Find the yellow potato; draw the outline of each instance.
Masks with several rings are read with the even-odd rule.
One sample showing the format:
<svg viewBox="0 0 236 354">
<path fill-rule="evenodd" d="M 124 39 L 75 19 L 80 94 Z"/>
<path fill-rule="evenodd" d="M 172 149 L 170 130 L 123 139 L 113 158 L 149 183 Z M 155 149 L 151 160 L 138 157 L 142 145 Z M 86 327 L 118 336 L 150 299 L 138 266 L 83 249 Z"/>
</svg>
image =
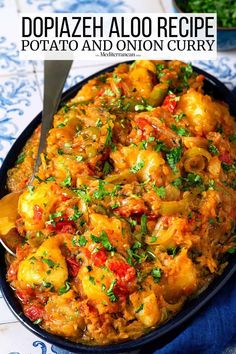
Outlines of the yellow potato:
<svg viewBox="0 0 236 354">
<path fill-rule="evenodd" d="M 79 302 L 75 298 L 75 293 L 71 290 L 66 293 L 62 295 L 52 295 L 49 300 L 45 307 L 45 311 L 47 320 L 43 322 L 43 327 L 47 330 L 58 335 L 74 338 L 80 336 L 85 326 L 84 321 L 80 314 L 78 306 Z"/>
<path fill-rule="evenodd" d="M 177 256 L 175 256 L 171 262 L 169 262 L 168 266 L 165 272 L 166 277 L 166 281 L 164 290 L 165 298 L 169 301 L 174 301 L 179 298 L 183 295 L 189 295 L 195 291 L 197 287 L 197 272 L 192 260 L 187 256 L 187 252 L 184 248 Z"/>
<path fill-rule="evenodd" d="M 149 97 L 153 87 L 152 76 L 148 69 L 139 66 L 135 66 L 133 70 L 130 72 L 129 76 L 131 80 L 133 85 L 142 97 L 146 98 Z"/>
<path fill-rule="evenodd" d="M 43 228 L 45 224 L 49 217 L 51 210 L 58 198 L 56 190 L 53 182 L 47 183 L 41 183 L 32 191 L 26 189 L 23 194 L 19 197 L 18 211 L 24 222 L 26 231 L 33 230 L 39 230 Z M 37 210 L 40 210 L 41 217 L 35 216 L 35 210 L 37 214 Z"/>
<path fill-rule="evenodd" d="M 179 110 L 180 108 L 186 115 L 191 127 L 195 130 L 196 133 L 202 135 L 214 130 L 217 124 L 220 119 L 220 112 L 217 108 L 217 104 L 212 101 L 211 97 L 207 95 L 203 95 L 203 94 L 194 90 L 192 90 L 181 96 L 178 106 Z"/>
<path fill-rule="evenodd" d="M 124 147 L 119 151 L 111 153 L 111 157 L 114 161 L 115 167 L 118 170 L 125 168 L 129 168 L 138 177 L 143 181 L 144 181 L 150 177 L 157 178 L 159 171 L 159 167 L 163 165 L 165 162 L 160 153 L 155 151 L 143 150 L 140 151 L 139 148 L 131 147 Z"/>
<path fill-rule="evenodd" d="M 61 251 L 59 247 L 60 241 L 58 238 L 54 237 L 47 240 L 40 246 L 36 252 L 31 254 L 24 260 L 20 263 L 18 271 L 18 280 L 21 284 L 25 286 L 29 286 L 40 285 L 46 283 L 50 283 L 56 290 L 63 286 L 68 277 L 68 272 L 66 263 L 65 259 L 62 255 Z"/>
<path fill-rule="evenodd" d="M 130 296 L 130 300 L 132 304 L 137 318 L 147 327 L 151 327 L 155 325 L 159 322 L 161 317 L 161 313 L 158 304 L 155 294 L 153 291 L 143 291 L 139 292 L 136 292 L 131 295 Z"/>
<path fill-rule="evenodd" d="M 131 237 L 129 229 L 126 222 L 115 217 L 109 217 L 105 215 L 99 214 L 94 214 L 94 213 L 90 215 L 90 221 L 93 229 L 93 233 L 99 236 L 103 230 L 104 231 L 105 231 L 111 244 L 116 248 L 118 252 L 121 252 L 125 250 L 130 247 Z"/>
<path fill-rule="evenodd" d="M 83 293 L 87 296 L 87 298 L 91 300 L 97 304 L 104 304 L 102 303 L 109 304 L 110 302 L 109 298 L 106 293 L 109 288 L 111 283 L 115 279 L 113 273 L 106 269 L 100 268 L 94 266 L 92 271 L 89 272 L 85 266 L 81 268 L 78 274 L 78 278 L 81 280 L 82 284 Z"/>
</svg>

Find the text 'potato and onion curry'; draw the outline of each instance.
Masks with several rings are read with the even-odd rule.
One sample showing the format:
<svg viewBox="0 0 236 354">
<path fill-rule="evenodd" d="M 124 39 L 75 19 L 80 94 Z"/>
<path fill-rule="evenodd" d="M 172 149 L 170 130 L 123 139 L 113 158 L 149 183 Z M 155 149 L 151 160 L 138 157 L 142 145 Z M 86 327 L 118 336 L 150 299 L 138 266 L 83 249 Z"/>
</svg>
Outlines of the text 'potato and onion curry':
<svg viewBox="0 0 236 354">
<path fill-rule="evenodd" d="M 48 137 L 46 153 L 41 156 L 42 163 L 32 187 L 25 187 L 32 173 L 40 131 L 39 127 L 35 132 L 19 156 L 15 167 L 8 172 L 8 186 L 10 191 L 25 189 L 20 197 L 18 205 L 18 217 L 15 226 L 4 224 L 5 230 L 17 231 L 22 237 L 22 244 L 18 246 L 16 259 L 10 259 L 7 277 L 21 303 L 26 316 L 47 331 L 75 341 L 94 345 L 108 344 L 139 337 L 167 320 L 179 311 L 187 298 L 196 294 L 210 282 L 215 275 L 221 273 L 226 264 L 225 253 L 235 253 L 236 245 L 233 234 L 236 214 L 236 132 L 235 123 L 226 105 L 204 94 L 202 89 L 204 77 L 193 72 L 192 67 L 177 61 L 138 61 L 133 64 L 119 64 L 113 72 L 101 75 L 85 84 L 75 97 L 64 105 L 55 116 L 53 126 Z"/>
</svg>

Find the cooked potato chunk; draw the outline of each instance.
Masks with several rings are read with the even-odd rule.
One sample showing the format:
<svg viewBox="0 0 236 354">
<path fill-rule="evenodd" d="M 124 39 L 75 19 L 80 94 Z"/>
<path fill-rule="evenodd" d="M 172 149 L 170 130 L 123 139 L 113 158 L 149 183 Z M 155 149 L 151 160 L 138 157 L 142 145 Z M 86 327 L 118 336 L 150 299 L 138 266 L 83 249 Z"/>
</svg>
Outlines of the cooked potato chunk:
<svg viewBox="0 0 236 354">
<path fill-rule="evenodd" d="M 50 182 L 51 183 L 42 183 L 36 187 L 32 190 L 26 189 L 23 194 L 19 197 L 18 211 L 24 222 L 26 230 L 39 230 L 43 228 L 46 221 L 48 220 L 51 210 L 58 198 L 57 190 L 54 183 Z"/>
<path fill-rule="evenodd" d="M 150 291 L 140 291 L 142 292 L 137 292 L 130 295 L 130 300 L 134 308 L 135 313 L 137 318 L 147 327 L 151 327 L 157 324 L 160 320 L 161 315 L 157 300 L 154 292 Z"/>
<path fill-rule="evenodd" d="M 109 298 L 106 292 L 108 290 L 110 285 L 114 279 L 114 275 L 107 269 L 96 267 L 94 266 L 92 271 L 88 271 L 87 267 L 82 267 L 79 272 L 78 276 L 82 283 L 82 287 L 84 295 L 86 295 L 88 299 L 92 300 L 96 304 L 103 304 L 107 305 L 109 302 Z"/>
<path fill-rule="evenodd" d="M 182 250 L 178 255 L 173 258 L 172 262 L 169 263 L 165 273 L 167 280 L 165 286 L 165 296 L 167 300 L 172 301 L 178 298 L 182 295 L 188 295 L 192 293 L 196 289 L 197 285 L 197 273 L 193 263 L 187 255 L 186 250 Z"/>
<path fill-rule="evenodd" d="M 42 284 L 50 283 L 56 290 L 63 286 L 68 277 L 68 272 L 66 263 L 65 259 L 62 255 L 61 251 L 59 247 L 60 243 L 60 239 L 56 238 L 51 238 L 43 242 L 36 252 L 31 254 L 24 260 L 20 263 L 18 271 L 18 278 L 19 282 L 25 286 L 44 285 Z"/>
<path fill-rule="evenodd" d="M 135 174 L 138 177 L 143 181 L 144 181 L 150 177 L 156 178 L 160 171 L 159 169 L 165 162 L 160 153 L 155 151 L 141 150 L 141 152 L 138 148 L 132 147 L 123 147 L 120 151 L 112 153 L 111 152 L 111 156 L 114 162 L 116 170 L 120 170 L 125 168 L 129 168 L 131 173 Z"/>
<path fill-rule="evenodd" d="M 220 114 L 216 104 L 212 101 L 211 97 L 203 94 L 194 90 L 190 90 L 190 91 L 183 95 L 180 99 L 178 106 L 186 115 L 191 127 L 192 127 L 197 134 L 202 135 L 214 130 L 215 127 L 220 118 Z"/>
<path fill-rule="evenodd" d="M 84 321 L 80 314 L 78 306 L 78 303 L 75 299 L 75 293 L 71 290 L 65 294 L 59 295 L 52 295 L 49 301 L 45 307 L 45 319 L 43 327 L 50 332 L 61 335 L 71 338 L 76 338 L 80 337 L 85 326 Z"/>
<path fill-rule="evenodd" d="M 141 96 L 146 98 L 149 97 L 153 87 L 153 83 L 152 76 L 151 72 L 147 69 L 143 67 L 139 66 L 135 66 L 133 70 L 130 72 L 129 76 L 135 89 L 139 92 Z"/>
</svg>

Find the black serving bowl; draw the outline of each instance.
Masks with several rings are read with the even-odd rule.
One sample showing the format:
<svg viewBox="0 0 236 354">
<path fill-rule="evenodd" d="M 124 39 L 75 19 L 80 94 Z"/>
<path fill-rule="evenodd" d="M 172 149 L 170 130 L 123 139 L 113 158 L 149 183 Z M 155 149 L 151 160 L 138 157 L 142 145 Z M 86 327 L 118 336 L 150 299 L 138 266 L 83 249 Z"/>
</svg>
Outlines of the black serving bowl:
<svg viewBox="0 0 236 354">
<path fill-rule="evenodd" d="M 236 270 L 236 258 L 229 258 L 229 262 L 222 275 L 215 278 L 208 288 L 199 295 L 186 303 L 181 311 L 172 319 L 151 332 L 137 339 L 117 344 L 102 346 L 90 346 L 74 343 L 61 337 L 49 333 L 32 323 L 22 312 L 21 306 L 9 284 L 6 280 L 6 273 L 5 252 L 4 248 L 0 245 L 0 284 L 2 293 L 9 308 L 20 322 L 33 333 L 46 341 L 71 352 L 84 354 L 89 353 L 97 354 L 106 353 L 112 354 L 117 353 L 140 353 L 143 349 L 146 353 L 162 347 L 173 339 L 188 325 L 189 321 L 227 282 Z M 0 198 L 8 193 L 6 185 L 7 172 L 14 164 L 18 155 L 28 139 L 39 124 L 41 120 L 42 113 L 40 113 L 27 127 L 15 142 L 4 161 L 0 171 Z M 204 91 L 218 99 L 225 101 L 229 106 L 232 115 L 236 116 L 235 97 L 223 84 L 209 74 L 197 68 L 193 67 L 194 71 L 205 75 L 206 79 L 204 85 Z M 71 88 L 63 94 L 62 103 L 75 96 L 78 90 L 89 80 L 108 71 L 112 71 L 116 65 L 114 65 L 104 70 L 100 71 L 84 80 Z"/>
<path fill-rule="evenodd" d="M 236 49 L 236 27 L 219 27 L 218 25 L 217 30 L 217 50 L 222 51 Z M 182 10 L 187 4 L 189 0 L 182 0 L 180 1 L 176 0 L 172 0 L 172 3 L 176 12 L 182 13 L 186 12 Z M 181 8 L 180 6 L 180 2 L 182 6 Z"/>
</svg>

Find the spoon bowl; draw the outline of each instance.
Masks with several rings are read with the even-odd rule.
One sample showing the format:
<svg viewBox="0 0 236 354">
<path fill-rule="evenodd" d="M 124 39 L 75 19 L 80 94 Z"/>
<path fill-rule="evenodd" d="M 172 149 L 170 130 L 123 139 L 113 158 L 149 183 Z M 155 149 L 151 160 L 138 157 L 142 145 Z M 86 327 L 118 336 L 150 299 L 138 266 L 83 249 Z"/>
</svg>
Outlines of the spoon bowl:
<svg viewBox="0 0 236 354">
<path fill-rule="evenodd" d="M 57 110 L 59 105 L 64 85 L 72 64 L 72 61 L 44 61 L 44 94 L 42 118 L 41 132 L 38 150 L 35 164 L 33 174 L 28 184 L 31 185 L 41 163 L 41 155 L 44 151 L 46 147 L 46 142 L 48 133 L 52 125 L 53 117 Z M 16 256 L 16 247 L 23 239 L 16 233 L 15 224 L 18 214 L 18 201 L 22 191 L 9 193 L 0 200 L 0 242 L 11 255 Z"/>
</svg>

